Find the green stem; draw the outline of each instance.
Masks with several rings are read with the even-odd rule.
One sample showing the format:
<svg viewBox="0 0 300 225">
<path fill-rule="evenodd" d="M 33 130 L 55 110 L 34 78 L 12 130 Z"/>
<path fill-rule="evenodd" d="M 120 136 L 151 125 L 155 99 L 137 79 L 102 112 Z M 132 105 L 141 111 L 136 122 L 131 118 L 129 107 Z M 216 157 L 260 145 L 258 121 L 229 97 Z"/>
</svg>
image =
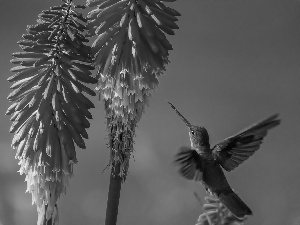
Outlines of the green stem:
<svg viewBox="0 0 300 225">
<path fill-rule="evenodd" d="M 122 180 L 120 176 L 120 163 L 118 163 L 112 167 L 112 171 L 111 172 L 109 189 L 108 196 L 106 215 L 105 225 L 116 225 L 117 222 L 118 210 L 120 195 Z"/>
</svg>

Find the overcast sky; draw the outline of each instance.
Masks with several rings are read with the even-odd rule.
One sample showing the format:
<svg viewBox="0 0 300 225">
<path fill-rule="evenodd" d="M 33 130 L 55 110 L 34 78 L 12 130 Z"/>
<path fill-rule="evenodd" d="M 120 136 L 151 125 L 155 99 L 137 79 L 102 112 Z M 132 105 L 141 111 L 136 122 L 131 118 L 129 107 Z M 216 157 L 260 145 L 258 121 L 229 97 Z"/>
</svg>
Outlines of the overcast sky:
<svg viewBox="0 0 300 225">
<path fill-rule="evenodd" d="M 248 160 L 233 171 L 226 174 L 232 187 L 253 211 L 254 215 L 247 220 L 246 225 L 300 225 L 300 200 L 299 196 L 300 174 L 300 119 L 300 2 L 295 0 L 179 0 L 168 5 L 182 13 L 178 23 L 180 28 L 175 36 L 169 37 L 174 49 L 170 54 L 170 62 L 158 88 L 137 129 L 134 160 L 131 160 L 128 178 L 122 189 L 118 221 L 120 225 L 134 224 L 153 225 L 182 225 L 195 224 L 198 216 L 203 210 L 192 194 L 196 190 L 202 199 L 206 194 L 204 188 L 199 184 L 187 181 L 179 176 L 173 163 L 173 158 L 181 145 L 189 145 L 188 131 L 184 124 L 166 102 L 171 101 L 191 123 L 206 127 L 210 135 L 212 145 L 267 116 L 279 112 L 282 124 L 269 132 L 260 150 Z M 36 206 L 31 206 L 31 196 L 25 190 L 24 176 L 19 176 L 17 162 L 14 158 L 15 151 L 10 148 L 12 135 L 8 133 L 10 125 L 9 117 L 3 115 L 10 103 L 6 100 L 10 85 L 6 80 L 11 74 L 9 61 L 13 52 L 20 51 L 17 42 L 25 31 L 26 25 L 34 24 L 40 11 L 58 3 L 60 1 L 34 0 L 0 0 L 0 70 L 1 78 L 0 87 L 1 95 L 0 116 L 1 121 L 0 134 L 0 225 L 24 225 L 35 224 L 37 219 Z M 90 138 L 87 142 L 87 150 L 78 149 L 78 164 L 74 167 L 75 174 L 70 183 L 67 193 L 59 202 L 60 225 L 96 225 L 104 222 L 109 178 L 109 171 L 101 172 L 107 164 L 109 152 L 106 146 L 106 136 L 103 104 L 95 100 L 96 108 L 92 111 L 94 119 L 88 131 Z"/>
</svg>

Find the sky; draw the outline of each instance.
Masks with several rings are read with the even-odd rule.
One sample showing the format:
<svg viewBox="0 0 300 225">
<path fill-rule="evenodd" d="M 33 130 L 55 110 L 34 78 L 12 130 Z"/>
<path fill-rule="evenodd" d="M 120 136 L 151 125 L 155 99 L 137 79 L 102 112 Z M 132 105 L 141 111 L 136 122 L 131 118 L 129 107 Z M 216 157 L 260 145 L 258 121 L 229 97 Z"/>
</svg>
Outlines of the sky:
<svg viewBox="0 0 300 225">
<path fill-rule="evenodd" d="M 180 177 L 173 162 L 174 156 L 181 146 L 189 146 L 188 129 L 166 102 L 171 101 L 192 124 L 204 126 L 208 130 L 212 146 L 252 124 L 275 113 L 279 113 L 283 123 L 268 133 L 259 151 L 236 169 L 225 173 L 231 186 L 255 214 L 247 219 L 245 225 L 300 225 L 300 200 L 299 196 L 300 176 L 300 134 L 300 95 L 299 91 L 300 79 L 300 2 L 295 0 L 178 0 L 168 5 L 181 13 L 178 24 L 180 28 L 175 35 L 168 37 L 174 48 L 170 53 L 170 62 L 151 101 L 136 130 L 134 158 L 130 162 L 129 175 L 122 187 L 118 220 L 118 224 L 171 225 L 195 224 L 198 217 L 203 211 L 201 206 L 192 193 L 197 192 L 202 200 L 207 194 L 201 184 L 187 181 Z M 8 1 L 0 0 L 0 72 L 1 76 L 0 89 L 0 121 L 0 225 L 24 225 L 35 224 L 37 220 L 36 206 L 31 206 L 31 195 L 25 192 L 26 188 L 25 177 L 18 174 L 18 161 L 14 158 L 15 152 L 10 146 L 13 135 L 8 132 L 11 124 L 5 112 L 10 104 L 6 98 L 10 91 L 7 78 L 12 75 L 10 62 L 11 54 L 20 50 L 16 43 L 25 31 L 26 25 L 34 24 L 38 14 L 42 10 L 58 4 L 59 0 L 14 0 Z M 77 149 L 78 161 L 74 168 L 74 174 L 66 195 L 59 199 L 60 225 L 100 224 L 104 222 L 109 180 L 109 170 L 102 172 L 109 160 L 109 152 L 106 146 L 106 129 L 103 103 L 93 98 L 96 108 L 91 111 L 94 118 L 88 131 L 90 139 L 86 141 L 87 149 Z"/>
</svg>

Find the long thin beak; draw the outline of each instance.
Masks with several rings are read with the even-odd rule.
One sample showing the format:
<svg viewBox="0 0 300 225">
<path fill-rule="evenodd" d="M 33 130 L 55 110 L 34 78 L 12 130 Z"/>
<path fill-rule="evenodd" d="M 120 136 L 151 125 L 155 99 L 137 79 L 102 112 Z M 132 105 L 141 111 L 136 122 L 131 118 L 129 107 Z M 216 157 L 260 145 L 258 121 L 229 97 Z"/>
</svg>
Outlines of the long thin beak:
<svg viewBox="0 0 300 225">
<path fill-rule="evenodd" d="M 191 128 L 191 125 L 188 120 L 184 117 L 182 115 L 175 107 L 172 103 L 168 102 L 171 106 L 182 119 L 186 125 L 190 128 Z"/>
</svg>

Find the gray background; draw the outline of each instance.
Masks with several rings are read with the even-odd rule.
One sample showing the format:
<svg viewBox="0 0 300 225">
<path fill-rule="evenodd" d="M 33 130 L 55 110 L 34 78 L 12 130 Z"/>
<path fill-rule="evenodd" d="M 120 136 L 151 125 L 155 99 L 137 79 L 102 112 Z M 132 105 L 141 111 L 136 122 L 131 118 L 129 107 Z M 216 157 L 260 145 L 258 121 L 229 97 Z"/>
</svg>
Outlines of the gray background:
<svg viewBox="0 0 300 225">
<path fill-rule="evenodd" d="M 166 103 L 166 99 L 170 101 L 194 124 L 201 125 L 207 128 L 213 145 L 258 120 L 278 112 L 282 120 L 282 124 L 270 132 L 260 150 L 246 162 L 235 170 L 226 174 L 231 185 L 254 212 L 254 216 L 249 218 L 247 225 L 300 225 L 299 171 L 300 149 L 299 123 L 300 107 L 299 80 L 300 66 L 300 2 L 295 0 L 179 0 L 169 5 L 182 13 L 178 23 L 180 28 L 170 40 L 175 50 L 170 53 L 170 63 L 153 98 L 137 129 L 134 159 L 130 163 L 130 169 L 128 178 L 122 189 L 118 222 L 123 225 L 131 224 L 160 225 L 168 224 L 179 225 L 195 224 L 198 216 L 202 211 L 201 206 L 193 196 L 193 192 L 197 191 L 201 197 L 205 196 L 204 188 L 199 184 L 186 181 L 178 175 L 172 159 L 180 146 L 189 144 L 188 131 L 183 123 Z M 7 77 L 11 75 L 9 71 L 12 66 L 9 62 L 12 53 L 20 50 L 16 43 L 24 32 L 27 24 L 35 24 L 38 12 L 60 2 L 41 0 L 0 0 L 0 69 L 1 79 L 0 86 L 1 96 L 0 115 L 1 121 L 0 134 L 0 225 L 35 224 L 37 219 L 36 206 L 31 206 L 31 195 L 24 193 L 27 187 L 23 177 L 17 173 L 18 167 L 17 162 L 14 158 L 15 151 L 10 149 L 10 143 L 13 136 L 8 133 L 10 124 L 9 117 L 4 115 L 9 103 L 6 98 L 10 91 Z M 96 225 L 104 222 L 109 176 L 109 171 L 101 172 L 109 161 L 105 137 L 106 133 L 103 104 L 94 99 L 96 109 L 92 110 L 94 119 L 88 132 L 90 137 L 85 150 L 78 149 L 78 157 L 79 161 L 74 170 L 75 175 L 72 179 L 66 195 L 59 201 L 60 225 Z"/>
</svg>

